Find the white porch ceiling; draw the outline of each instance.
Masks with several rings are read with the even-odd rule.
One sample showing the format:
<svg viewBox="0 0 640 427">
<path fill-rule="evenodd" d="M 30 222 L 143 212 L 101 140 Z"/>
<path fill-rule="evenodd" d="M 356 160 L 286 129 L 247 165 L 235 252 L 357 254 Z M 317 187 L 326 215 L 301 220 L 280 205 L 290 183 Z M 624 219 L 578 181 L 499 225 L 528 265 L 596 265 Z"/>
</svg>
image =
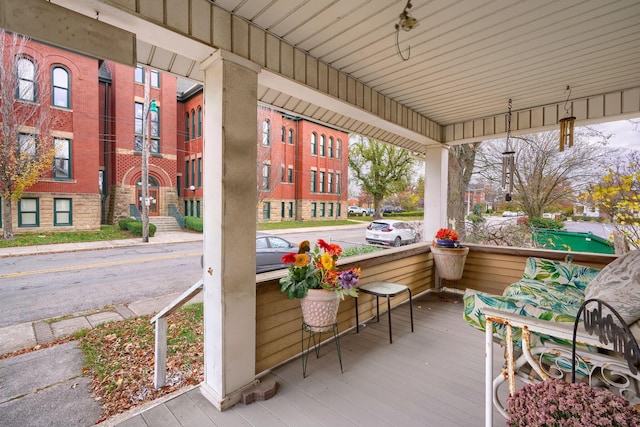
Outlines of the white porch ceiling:
<svg viewBox="0 0 640 427">
<path fill-rule="evenodd" d="M 571 99 L 581 99 L 635 87 L 640 84 L 640 3 L 636 0 L 551 0 L 543 1 L 485 0 L 412 0 L 411 15 L 418 19 L 419 25 L 409 32 L 400 32 L 400 46 L 405 56 L 410 45 L 410 59 L 403 62 L 396 53 L 394 25 L 407 2 L 383 0 L 211 0 L 214 4 L 279 37 L 323 62 L 442 125 L 453 124 L 506 112 L 508 99 L 512 97 L 514 110 L 563 102 L 566 98 L 565 87 L 571 85 Z"/>
</svg>

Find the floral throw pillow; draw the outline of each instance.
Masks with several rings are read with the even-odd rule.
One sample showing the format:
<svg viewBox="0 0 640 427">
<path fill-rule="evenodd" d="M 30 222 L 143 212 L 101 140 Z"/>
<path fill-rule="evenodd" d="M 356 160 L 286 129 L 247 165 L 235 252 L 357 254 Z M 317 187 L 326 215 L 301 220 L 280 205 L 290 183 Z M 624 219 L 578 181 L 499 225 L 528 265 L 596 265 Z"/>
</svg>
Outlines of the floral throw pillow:
<svg viewBox="0 0 640 427">
<path fill-rule="evenodd" d="M 608 303 L 621 315 L 625 322 L 629 325 L 640 319 L 640 250 L 634 250 L 620 257 L 605 267 L 587 286 L 585 293 L 585 300 L 589 299 L 596 298 Z"/>
</svg>

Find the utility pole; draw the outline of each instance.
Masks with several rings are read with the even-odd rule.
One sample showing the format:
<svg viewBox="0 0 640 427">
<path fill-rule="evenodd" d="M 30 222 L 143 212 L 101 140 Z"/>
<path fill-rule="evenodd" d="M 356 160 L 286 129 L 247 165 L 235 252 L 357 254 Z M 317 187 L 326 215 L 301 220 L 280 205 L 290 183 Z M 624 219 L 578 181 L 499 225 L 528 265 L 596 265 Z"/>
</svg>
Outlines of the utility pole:
<svg viewBox="0 0 640 427">
<path fill-rule="evenodd" d="M 149 160 L 150 142 L 149 115 L 150 111 L 157 112 L 155 99 L 150 100 L 150 69 L 145 67 L 144 90 L 143 119 L 142 140 L 142 160 L 141 173 L 142 189 L 141 193 L 142 217 L 142 242 L 149 242 L 149 210 L 150 202 L 148 181 L 149 183 Z"/>
</svg>

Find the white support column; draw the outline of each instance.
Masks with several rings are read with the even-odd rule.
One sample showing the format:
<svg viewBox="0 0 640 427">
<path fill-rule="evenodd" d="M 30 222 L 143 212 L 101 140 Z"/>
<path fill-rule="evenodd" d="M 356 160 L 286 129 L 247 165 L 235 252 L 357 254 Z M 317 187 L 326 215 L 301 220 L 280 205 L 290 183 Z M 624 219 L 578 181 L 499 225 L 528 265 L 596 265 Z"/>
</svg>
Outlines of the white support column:
<svg viewBox="0 0 640 427">
<path fill-rule="evenodd" d="M 427 148 L 425 164 L 425 181 L 423 239 L 426 241 L 432 241 L 438 229 L 442 227 L 447 227 L 447 199 L 448 177 L 447 171 L 448 167 L 448 147 L 441 145 Z"/>
<path fill-rule="evenodd" d="M 255 209 L 256 200 L 257 76 L 260 66 L 227 52 L 219 51 L 201 65 L 205 73 L 204 96 L 204 228 L 203 232 L 204 330 L 204 362 L 205 380 L 201 387 L 203 395 L 222 411 L 238 402 L 244 389 L 255 384 L 255 335 L 256 307 L 255 274 L 255 234 L 256 230 Z"/>
</svg>

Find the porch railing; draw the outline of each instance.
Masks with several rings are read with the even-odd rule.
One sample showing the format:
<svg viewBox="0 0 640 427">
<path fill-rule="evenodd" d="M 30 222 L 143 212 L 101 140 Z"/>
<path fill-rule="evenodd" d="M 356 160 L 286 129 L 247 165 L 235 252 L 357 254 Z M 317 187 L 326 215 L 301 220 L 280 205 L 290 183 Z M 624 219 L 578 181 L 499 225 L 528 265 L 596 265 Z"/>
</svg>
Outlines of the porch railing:
<svg viewBox="0 0 640 427">
<path fill-rule="evenodd" d="M 164 386 L 166 383 L 166 367 L 167 345 L 167 317 L 181 307 L 199 293 L 203 288 L 203 280 L 201 279 L 152 318 L 149 323 L 155 323 L 155 339 L 154 362 L 154 387 L 157 388 Z"/>
</svg>

